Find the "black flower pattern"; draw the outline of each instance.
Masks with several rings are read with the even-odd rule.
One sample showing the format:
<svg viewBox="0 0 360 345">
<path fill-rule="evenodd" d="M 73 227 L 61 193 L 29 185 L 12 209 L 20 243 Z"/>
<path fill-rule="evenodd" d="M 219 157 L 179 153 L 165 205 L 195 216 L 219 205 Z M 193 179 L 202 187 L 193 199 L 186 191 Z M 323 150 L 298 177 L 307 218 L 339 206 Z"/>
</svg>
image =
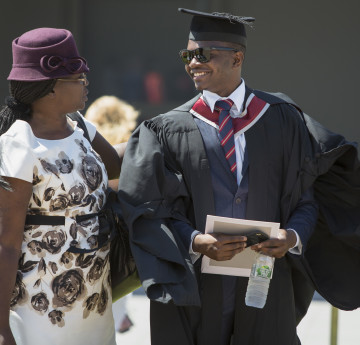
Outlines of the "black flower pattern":
<svg viewBox="0 0 360 345">
<path fill-rule="evenodd" d="M 45 293 L 43 292 L 41 292 L 31 297 L 31 304 L 34 309 L 42 314 L 43 314 L 47 311 L 49 306 L 49 302 Z"/>
<path fill-rule="evenodd" d="M 108 292 L 107 291 L 104 287 L 103 284 L 102 286 L 99 298 L 97 305 L 97 312 L 101 315 L 103 315 L 106 309 L 107 304 L 109 300 Z"/>
<path fill-rule="evenodd" d="M 53 274 L 56 274 L 58 270 L 58 267 L 56 263 L 51 261 L 49 262 L 49 266 Z"/>
<path fill-rule="evenodd" d="M 72 187 L 69 191 L 69 195 L 71 204 L 74 205 L 80 205 L 85 194 L 85 187 L 81 182 L 80 184 Z"/>
<path fill-rule="evenodd" d="M 85 228 L 91 225 L 96 223 L 97 219 L 97 217 L 95 216 L 91 217 L 90 217 L 86 219 L 79 221 L 78 224 L 81 228 Z"/>
<path fill-rule="evenodd" d="M 82 271 L 78 270 L 71 269 L 55 277 L 52 283 L 52 290 L 54 294 L 53 301 L 53 306 L 58 307 L 71 306 L 75 301 L 83 298 L 86 291 L 86 287 L 82 275 Z"/>
<path fill-rule="evenodd" d="M 86 155 L 87 154 L 87 150 L 88 151 L 86 147 L 85 148 L 83 140 L 80 140 L 76 139 L 75 141 L 76 143 Z"/>
<path fill-rule="evenodd" d="M 61 248 L 65 243 L 67 237 L 63 230 L 55 231 L 57 230 L 51 230 L 53 231 L 49 231 L 43 236 L 42 241 L 42 247 L 46 250 L 52 254 L 56 254 L 60 252 Z"/>
<path fill-rule="evenodd" d="M 10 307 L 12 307 L 18 304 L 19 305 L 23 304 L 28 298 L 28 294 L 27 293 L 25 284 L 23 282 L 23 276 L 21 272 L 17 270 L 16 280 L 14 288 L 12 294 L 10 305 Z"/>
<path fill-rule="evenodd" d="M 97 224 L 96 226 L 92 228 L 91 232 L 94 233 L 98 232 L 99 231 L 99 227 Z"/>
<path fill-rule="evenodd" d="M 98 247 L 98 236 L 94 235 L 91 235 L 87 240 L 88 243 L 91 249 Z"/>
<path fill-rule="evenodd" d="M 64 252 L 61 257 L 60 262 L 68 269 L 72 267 L 73 263 L 74 255 L 72 253 L 68 252 Z"/>
<path fill-rule="evenodd" d="M 34 233 L 30 236 L 33 238 L 36 238 L 41 236 L 42 232 L 40 231 L 36 231 L 38 232 L 32 232 Z M 36 226 L 32 226 L 31 230 L 33 230 L 39 227 L 38 225 Z"/>
<path fill-rule="evenodd" d="M 34 229 L 36 227 L 32 225 L 29 225 L 25 224 L 24 229 L 25 232 L 28 232 Z"/>
<path fill-rule="evenodd" d="M 43 168 L 46 172 L 49 172 L 53 174 L 57 177 L 59 178 L 59 173 L 57 168 L 56 165 L 50 163 L 43 159 L 40 159 L 40 162 Z"/>
<path fill-rule="evenodd" d="M 69 232 L 71 237 L 75 240 L 76 240 L 77 236 L 77 228 L 78 226 L 76 222 L 75 222 L 71 224 Z"/>
<path fill-rule="evenodd" d="M 33 185 L 34 186 L 42 182 L 44 178 L 42 177 L 44 176 L 38 176 L 38 170 L 37 166 L 35 166 L 33 172 L 33 179 L 32 183 Z"/>
<path fill-rule="evenodd" d="M 58 310 L 52 310 L 48 315 L 49 318 L 52 324 L 56 325 L 59 327 L 63 327 L 65 324 L 63 317 L 64 313 L 62 311 Z"/>
<path fill-rule="evenodd" d="M 40 277 L 43 277 L 46 273 L 46 264 L 44 258 L 41 258 L 41 259 L 38 265 L 38 273 Z"/>
<path fill-rule="evenodd" d="M 93 265 L 87 275 L 87 281 L 89 281 L 91 285 L 93 285 L 95 281 L 99 279 L 101 276 L 103 272 L 105 264 L 105 262 L 102 258 L 98 257 L 97 257 L 94 262 Z"/>
<path fill-rule="evenodd" d="M 49 208 L 51 212 L 55 211 L 62 210 L 66 209 L 68 207 L 70 202 L 69 197 L 65 194 L 59 194 L 58 196 L 50 201 L 50 205 Z"/>
<path fill-rule="evenodd" d="M 32 255 L 36 255 L 40 258 L 45 256 L 45 254 L 42 247 L 42 243 L 38 241 L 34 240 L 27 244 L 27 248 L 28 247 L 30 252 Z"/>
<path fill-rule="evenodd" d="M 20 258 L 19 261 L 18 267 L 21 272 L 26 273 L 32 271 L 37 265 L 39 261 L 35 261 L 29 260 L 25 262 L 25 259 L 26 253 L 23 253 Z"/>
<path fill-rule="evenodd" d="M 83 314 L 83 318 L 87 318 L 89 316 L 90 312 L 94 310 L 96 308 L 99 298 L 99 293 L 95 293 L 93 294 L 85 300 L 83 304 L 84 308 Z"/>
<path fill-rule="evenodd" d="M 57 160 L 55 160 L 55 163 L 60 172 L 64 174 L 70 174 L 73 169 L 74 164 L 64 152 L 60 152 L 58 156 L 60 158 Z"/>
<path fill-rule="evenodd" d="M 51 200 L 51 199 L 55 193 L 55 189 L 51 187 L 47 188 L 44 192 L 44 197 L 43 197 L 45 201 L 47 201 Z"/>
<path fill-rule="evenodd" d="M 76 259 L 75 265 L 80 267 L 80 268 L 84 269 L 88 267 L 92 264 L 95 254 L 90 254 L 86 255 L 82 253 L 83 254 L 78 255 L 78 256 Z"/>
<path fill-rule="evenodd" d="M 102 174 L 102 170 L 100 166 L 94 157 L 90 156 L 85 156 L 82 161 L 80 172 L 81 175 L 84 179 L 86 184 L 91 191 L 95 191 L 100 185 L 102 181 L 103 177 Z"/>
<path fill-rule="evenodd" d="M 105 195 L 104 194 L 100 194 L 102 195 L 99 195 L 99 201 L 98 199 L 99 203 L 99 208 L 101 209 L 103 206 L 105 202 L 104 203 L 105 199 Z"/>
<path fill-rule="evenodd" d="M 37 206 L 41 207 L 42 204 L 40 199 L 34 192 L 32 195 L 33 202 L 34 201 Z"/>
<path fill-rule="evenodd" d="M 96 202 L 96 198 L 93 195 L 89 194 L 83 199 L 83 203 L 82 206 L 85 207 L 89 205 L 90 205 L 89 209 L 90 213 L 93 209 L 93 205 L 94 206 Z"/>
</svg>

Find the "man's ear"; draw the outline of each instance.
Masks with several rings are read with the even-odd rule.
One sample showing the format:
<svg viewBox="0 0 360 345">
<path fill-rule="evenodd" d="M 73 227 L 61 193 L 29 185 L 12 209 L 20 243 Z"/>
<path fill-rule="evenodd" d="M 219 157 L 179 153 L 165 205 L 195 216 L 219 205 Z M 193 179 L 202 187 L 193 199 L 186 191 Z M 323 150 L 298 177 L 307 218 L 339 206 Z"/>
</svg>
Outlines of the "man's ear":
<svg viewBox="0 0 360 345">
<path fill-rule="evenodd" d="M 243 52 L 239 51 L 235 53 L 234 61 L 233 65 L 235 66 L 233 67 L 241 67 L 244 60 L 244 56 Z"/>
</svg>

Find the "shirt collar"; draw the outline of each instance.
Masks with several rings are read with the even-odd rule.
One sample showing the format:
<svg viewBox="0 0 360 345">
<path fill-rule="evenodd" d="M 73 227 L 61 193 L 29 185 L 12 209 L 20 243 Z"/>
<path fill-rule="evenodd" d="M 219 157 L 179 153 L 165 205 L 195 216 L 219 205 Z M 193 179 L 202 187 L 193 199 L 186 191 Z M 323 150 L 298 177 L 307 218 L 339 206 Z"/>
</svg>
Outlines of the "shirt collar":
<svg viewBox="0 0 360 345">
<path fill-rule="evenodd" d="M 230 99 L 234 102 L 233 109 L 236 107 L 237 112 L 241 113 L 244 110 L 242 109 L 245 97 L 245 82 L 242 78 L 241 80 L 241 84 L 227 97 L 222 97 L 215 93 L 205 90 L 204 89 L 202 97 L 207 104 L 210 108 L 212 112 L 214 112 L 215 104 L 218 100 Z"/>
</svg>

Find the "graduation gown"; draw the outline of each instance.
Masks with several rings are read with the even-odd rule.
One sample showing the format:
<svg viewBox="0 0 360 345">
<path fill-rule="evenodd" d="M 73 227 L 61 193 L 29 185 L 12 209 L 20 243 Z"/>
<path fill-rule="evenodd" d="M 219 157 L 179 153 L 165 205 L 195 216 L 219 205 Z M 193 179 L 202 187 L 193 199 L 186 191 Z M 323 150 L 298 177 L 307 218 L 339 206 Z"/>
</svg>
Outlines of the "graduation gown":
<svg viewBox="0 0 360 345">
<path fill-rule="evenodd" d="M 328 131 L 297 109 L 291 100 L 260 92 L 254 91 L 256 95 L 272 105 L 256 124 L 245 132 L 249 161 L 249 189 L 246 219 L 280 222 L 284 227 L 303 192 L 314 184 L 315 196 L 320 205 L 319 225 L 309 243 L 303 243 L 305 254 L 299 257 L 288 254 L 283 259 L 277 259 L 266 305 L 261 311 L 244 305 L 247 278 L 238 278 L 234 335 L 233 344 L 287 344 L 297 344 L 296 325 L 306 313 L 315 288 L 332 304 L 343 309 L 354 309 L 360 305 L 360 299 L 354 288 L 342 283 L 351 269 L 359 270 L 359 234 L 357 228 L 360 222 L 360 172 L 355 145 L 347 142 L 344 138 Z M 195 230 L 204 231 L 207 214 L 215 214 L 209 166 L 201 135 L 189 111 L 199 96 L 180 107 L 142 123 L 134 133 L 128 143 L 119 184 L 119 194 L 125 219 L 129 227 L 132 250 L 143 286 L 151 302 L 151 331 L 153 344 L 206 345 L 219 344 L 221 327 L 222 289 L 220 276 L 200 273 L 200 259 L 193 266 L 187 250 L 171 223 L 171 219 L 179 219 L 189 223 Z M 345 251 L 347 255 L 344 262 L 340 259 Z M 252 90 L 246 89 L 247 98 Z"/>
</svg>

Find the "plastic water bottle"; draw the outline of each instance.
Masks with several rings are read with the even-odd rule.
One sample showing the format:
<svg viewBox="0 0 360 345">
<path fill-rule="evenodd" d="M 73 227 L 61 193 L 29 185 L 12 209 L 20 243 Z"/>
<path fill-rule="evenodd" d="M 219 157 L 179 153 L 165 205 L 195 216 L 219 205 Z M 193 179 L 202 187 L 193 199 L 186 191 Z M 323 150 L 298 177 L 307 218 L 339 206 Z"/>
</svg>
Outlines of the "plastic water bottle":
<svg viewBox="0 0 360 345">
<path fill-rule="evenodd" d="M 249 279 L 245 298 L 245 302 L 247 306 L 259 308 L 263 308 L 266 302 L 268 291 L 269 286 L 272 275 L 274 263 L 274 258 L 266 255 L 261 254 L 257 254 L 256 260 L 252 267 L 251 273 Z"/>
</svg>

